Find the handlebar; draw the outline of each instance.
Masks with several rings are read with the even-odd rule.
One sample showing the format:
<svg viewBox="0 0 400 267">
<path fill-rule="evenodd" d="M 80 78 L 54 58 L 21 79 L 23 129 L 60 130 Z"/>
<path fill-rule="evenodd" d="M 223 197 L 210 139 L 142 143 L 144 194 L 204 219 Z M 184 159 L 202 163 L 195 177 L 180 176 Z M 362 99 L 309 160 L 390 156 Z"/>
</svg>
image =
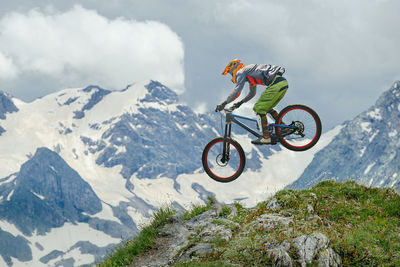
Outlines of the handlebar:
<svg viewBox="0 0 400 267">
<path fill-rule="evenodd" d="M 219 112 L 232 113 L 236 108 L 232 106 L 228 108 L 222 108 L 224 109 L 217 112 Z"/>
</svg>

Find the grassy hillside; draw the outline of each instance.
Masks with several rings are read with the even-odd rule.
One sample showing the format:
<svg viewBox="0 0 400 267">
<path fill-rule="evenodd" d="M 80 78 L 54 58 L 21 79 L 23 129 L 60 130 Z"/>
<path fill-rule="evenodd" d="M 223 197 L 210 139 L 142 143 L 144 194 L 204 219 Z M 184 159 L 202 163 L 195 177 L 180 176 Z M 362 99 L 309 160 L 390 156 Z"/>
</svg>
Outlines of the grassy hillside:
<svg viewBox="0 0 400 267">
<path fill-rule="evenodd" d="M 196 206 L 183 214 L 177 215 L 171 208 L 165 208 L 156 213 L 152 223 L 141 231 L 140 235 L 120 247 L 102 263 L 97 266 L 163 266 L 167 265 L 179 266 L 299 266 L 303 263 L 313 267 L 319 264 L 325 266 L 360 266 L 364 265 L 377 266 L 400 266 L 400 196 L 390 189 L 367 188 L 351 181 L 343 183 L 324 181 L 310 189 L 301 191 L 285 190 L 278 192 L 275 196 L 253 208 L 244 208 L 239 204 L 223 205 L 211 200 L 204 206 Z"/>
</svg>

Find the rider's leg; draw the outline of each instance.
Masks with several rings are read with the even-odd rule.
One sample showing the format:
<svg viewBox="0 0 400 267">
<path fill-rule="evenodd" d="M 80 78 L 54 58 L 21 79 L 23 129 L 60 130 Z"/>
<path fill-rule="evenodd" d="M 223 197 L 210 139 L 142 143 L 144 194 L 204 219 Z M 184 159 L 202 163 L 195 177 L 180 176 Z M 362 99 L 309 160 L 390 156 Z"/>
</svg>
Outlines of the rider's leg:
<svg viewBox="0 0 400 267">
<path fill-rule="evenodd" d="M 286 79 L 280 76 L 275 79 L 276 82 L 268 87 L 262 94 L 254 106 L 253 109 L 261 118 L 262 121 L 264 115 L 266 121 L 262 123 L 263 136 L 269 137 L 269 140 L 264 137 L 258 139 L 253 141 L 253 143 L 261 144 L 259 143 L 267 144 L 271 144 L 271 139 L 269 133 L 267 135 L 268 129 L 268 124 L 265 114 L 271 110 L 276 112 L 276 114 L 271 114 L 276 121 L 278 113 L 273 109 L 279 102 L 284 96 L 288 88 L 288 84 Z"/>
<path fill-rule="evenodd" d="M 279 115 L 277 111 L 273 109 L 270 110 L 266 113 L 268 113 L 272 116 L 275 121 L 276 123 L 278 119 L 278 115 Z"/>
<path fill-rule="evenodd" d="M 268 130 L 268 120 L 266 115 L 264 114 L 257 114 L 258 118 L 260 122 L 261 127 L 263 135 L 263 137 L 267 139 L 270 138 L 270 134 Z"/>
<path fill-rule="evenodd" d="M 278 123 L 279 115 L 277 111 L 273 109 L 272 109 L 267 112 L 268 113 L 272 116 L 276 123 Z M 283 127 L 280 127 L 280 134 L 283 135 L 292 133 L 292 129 Z M 281 121 L 280 124 L 286 125 L 285 122 Z"/>
<path fill-rule="evenodd" d="M 260 126 L 262 130 L 263 136 L 257 139 L 252 141 L 253 144 L 272 144 L 270 134 L 268 130 L 268 120 L 266 114 L 257 114 L 257 117 L 258 123 Z"/>
<path fill-rule="evenodd" d="M 260 96 L 258 100 L 255 104 L 253 108 L 254 111 L 258 114 L 265 114 L 269 111 L 273 109 L 281 100 L 284 96 L 288 88 L 288 83 L 286 79 L 280 76 L 274 80 L 278 82 L 271 85 L 266 89 L 264 91 Z"/>
</svg>

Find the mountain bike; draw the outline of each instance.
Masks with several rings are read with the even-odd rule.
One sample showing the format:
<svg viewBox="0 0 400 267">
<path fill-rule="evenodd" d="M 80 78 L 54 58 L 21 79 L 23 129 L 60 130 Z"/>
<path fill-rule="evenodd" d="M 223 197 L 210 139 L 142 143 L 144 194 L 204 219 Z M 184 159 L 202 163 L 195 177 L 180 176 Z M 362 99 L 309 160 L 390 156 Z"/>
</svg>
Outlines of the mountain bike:
<svg viewBox="0 0 400 267">
<path fill-rule="evenodd" d="M 256 137 L 261 137 L 262 133 L 256 119 L 233 114 L 231 109 L 224 109 L 225 117 L 225 131 L 223 136 L 217 137 L 212 140 L 205 146 L 202 156 L 202 162 L 205 172 L 213 179 L 219 182 L 230 182 L 238 178 L 242 173 L 244 169 L 246 161 L 244 150 L 240 144 L 231 137 L 232 123 L 234 123 L 241 127 Z M 280 112 L 276 121 L 268 125 L 271 138 L 272 144 L 280 143 L 289 150 L 298 151 L 304 151 L 313 147 L 318 141 L 320 137 L 322 129 L 320 118 L 316 112 L 308 106 L 297 104 L 287 106 Z M 255 122 L 257 126 L 257 131 L 245 124 L 242 120 Z"/>
</svg>

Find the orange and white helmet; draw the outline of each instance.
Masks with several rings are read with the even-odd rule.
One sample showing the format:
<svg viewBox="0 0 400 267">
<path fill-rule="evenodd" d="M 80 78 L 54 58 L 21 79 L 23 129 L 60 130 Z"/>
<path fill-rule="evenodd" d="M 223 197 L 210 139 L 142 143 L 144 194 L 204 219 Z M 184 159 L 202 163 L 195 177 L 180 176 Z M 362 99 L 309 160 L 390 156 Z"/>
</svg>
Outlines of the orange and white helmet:
<svg viewBox="0 0 400 267">
<path fill-rule="evenodd" d="M 233 59 L 228 63 L 223 72 L 222 75 L 225 75 L 229 73 L 232 75 L 232 82 L 235 83 L 236 83 L 236 74 L 238 70 L 244 67 L 244 64 L 239 61 L 241 60 L 237 59 Z"/>
</svg>

